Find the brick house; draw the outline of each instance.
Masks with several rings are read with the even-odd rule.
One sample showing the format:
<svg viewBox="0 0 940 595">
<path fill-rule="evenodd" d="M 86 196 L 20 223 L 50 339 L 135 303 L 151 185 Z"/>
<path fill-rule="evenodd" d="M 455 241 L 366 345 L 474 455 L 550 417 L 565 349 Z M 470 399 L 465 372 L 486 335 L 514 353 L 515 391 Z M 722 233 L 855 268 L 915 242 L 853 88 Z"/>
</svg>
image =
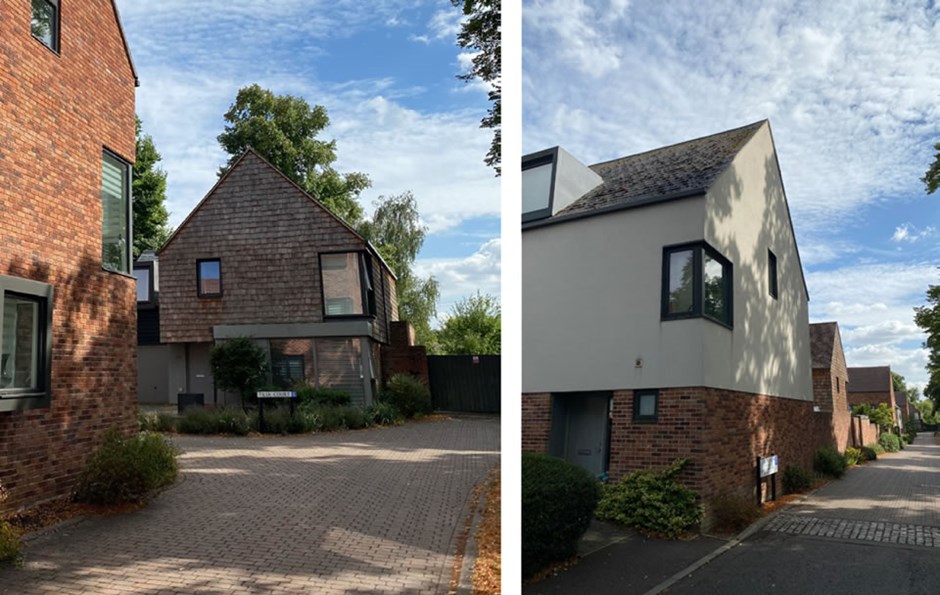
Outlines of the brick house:
<svg viewBox="0 0 940 595">
<path fill-rule="evenodd" d="M 820 443 L 831 443 L 841 452 L 848 446 L 855 445 L 852 437 L 851 414 L 847 399 L 848 373 L 838 325 L 835 321 L 810 324 L 810 334 L 814 406 L 817 429 L 820 433 Z"/>
<path fill-rule="evenodd" d="M 683 480 L 707 500 L 724 491 L 747 498 L 756 495 L 757 458 L 777 454 L 780 470 L 789 464 L 811 469 L 815 424 L 807 291 L 768 121 L 762 121 L 738 129 L 586 167 L 559 147 L 523 156 L 522 251 L 522 449 L 554 454 L 614 480 L 634 470 L 664 467 L 680 456 L 692 460 Z"/>
<path fill-rule="evenodd" d="M 209 365 L 210 348 L 218 341 L 241 336 L 253 337 L 268 353 L 272 383 L 286 388 L 299 382 L 347 390 L 356 404 L 370 404 L 380 383 L 381 346 L 389 343 L 397 315 L 396 278 L 374 248 L 362 237 L 254 151 L 248 149 L 208 193 L 156 255 L 144 255 L 135 265 L 140 313 L 139 400 L 148 403 L 176 403 L 179 392 L 201 394 L 206 404 L 232 403 L 235 395 L 224 395 L 215 388 Z"/>
<path fill-rule="evenodd" d="M 88 0 L 72 3 L 60 13 L 58 0 L 0 0 L 0 242 L 0 427 L 0 483 L 10 494 L 0 513 L 68 494 L 85 460 L 108 428 L 136 429 L 136 376 L 134 280 L 130 273 L 130 165 L 135 156 L 135 88 L 138 81 L 114 3 L 109 0 Z"/>
<path fill-rule="evenodd" d="M 850 406 L 867 403 L 877 407 L 879 403 L 886 403 L 891 409 L 896 426 L 898 421 L 898 410 L 894 391 L 892 374 L 889 366 L 878 366 L 874 367 L 853 367 L 848 369 L 849 380 L 848 391 L 848 400 Z"/>
</svg>

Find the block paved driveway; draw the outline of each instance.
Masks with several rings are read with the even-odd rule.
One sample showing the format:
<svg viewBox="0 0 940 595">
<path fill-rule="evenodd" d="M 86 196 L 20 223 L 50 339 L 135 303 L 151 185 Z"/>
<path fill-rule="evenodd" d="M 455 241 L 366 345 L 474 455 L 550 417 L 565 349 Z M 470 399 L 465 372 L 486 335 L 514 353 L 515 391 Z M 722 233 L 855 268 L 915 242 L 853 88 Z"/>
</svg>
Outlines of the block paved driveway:
<svg viewBox="0 0 940 595">
<path fill-rule="evenodd" d="M 181 458 L 181 481 L 139 512 L 117 516 L 91 518 L 42 535 L 27 544 L 23 568 L 0 567 L 0 593 L 151 593 L 447 593 L 454 564 L 457 536 L 469 510 L 469 496 L 473 487 L 499 459 L 499 418 L 469 417 L 440 421 L 424 421 L 394 427 L 316 435 L 250 438 L 174 436 L 174 440 L 185 452 Z"/>
</svg>

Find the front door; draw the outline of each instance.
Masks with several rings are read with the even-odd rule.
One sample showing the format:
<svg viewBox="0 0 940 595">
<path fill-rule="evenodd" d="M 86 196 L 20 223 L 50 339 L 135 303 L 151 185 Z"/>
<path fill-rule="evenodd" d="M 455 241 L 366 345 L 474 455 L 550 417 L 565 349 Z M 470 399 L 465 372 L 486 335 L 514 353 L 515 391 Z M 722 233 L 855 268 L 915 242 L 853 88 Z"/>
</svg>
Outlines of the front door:
<svg viewBox="0 0 940 595">
<path fill-rule="evenodd" d="M 609 393 L 581 393 L 554 397 L 563 399 L 564 425 L 564 459 L 585 469 L 593 475 L 599 476 L 606 471 L 606 460 L 608 433 Z"/>
</svg>

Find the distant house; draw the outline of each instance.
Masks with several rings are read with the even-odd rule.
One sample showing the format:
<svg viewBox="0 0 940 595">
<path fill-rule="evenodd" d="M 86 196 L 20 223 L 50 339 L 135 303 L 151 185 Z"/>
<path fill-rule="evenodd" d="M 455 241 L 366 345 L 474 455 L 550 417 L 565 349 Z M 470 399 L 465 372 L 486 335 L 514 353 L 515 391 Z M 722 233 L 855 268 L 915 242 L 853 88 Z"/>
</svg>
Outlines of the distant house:
<svg viewBox="0 0 940 595">
<path fill-rule="evenodd" d="M 814 398 L 807 292 L 768 121 L 586 167 L 559 146 L 522 157 L 522 441 L 524 450 L 549 452 L 613 480 L 633 470 L 666 466 L 674 459 L 687 457 L 693 462 L 684 479 L 707 499 L 724 491 L 749 496 L 757 490 L 755 478 L 758 457 L 778 456 L 779 468 L 794 464 L 809 468 L 815 444 L 805 436 L 814 425 Z"/>
<path fill-rule="evenodd" d="M 130 166 L 135 156 L 135 90 L 137 79 L 114 2 L 107 0 L 85 0 L 68 4 L 61 12 L 59 1 L 0 1 L 0 295 L 0 483 L 10 497 L 0 504 L 0 513 L 69 494 L 86 459 L 109 428 L 136 429 L 135 327 L 134 280 L 131 276 Z"/>
<path fill-rule="evenodd" d="M 852 418 L 848 401 L 848 372 L 837 322 L 810 323 L 810 334 L 813 374 L 814 411 L 828 415 L 818 416 L 818 429 L 821 433 L 819 442 L 833 444 L 839 451 L 843 451 L 849 446 L 861 446 L 860 438 L 855 437 L 860 432 L 851 426 Z"/>
<path fill-rule="evenodd" d="M 236 162 L 179 227 L 157 255 L 143 255 L 134 268 L 138 279 L 139 337 L 139 398 L 144 403 L 176 403 L 179 393 L 200 394 L 206 404 L 225 403 L 228 398 L 216 389 L 208 361 L 213 344 L 244 335 L 255 339 L 268 355 L 272 384 L 287 388 L 299 383 L 343 389 L 352 395 L 354 402 L 368 405 L 375 397 L 381 376 L 380 347 L 391 340 L 391 324 L 398 319 L 395 276 L 370 243 L 251 149 Z"/>
<path fill-rule="evenodd" d="M 853 367 L 848 369 L 849 380 L 848 393 L 848 399 L 850 406 L 867 403 L 877 407 L 880 402 L 888 405 L 893 414 L 896 425 L 898 420 L 897 404 L 894 391 L 892 374 L 889 366 L 877 366 L 875 367 Z"/>
<path fill-rule="evenodd" d="M 895 391 L 895 397 L 897 410 L 902 427 L 910 423 L 911 417 L 911 411 L 913 408 L 910 402 L 906 391 Z"/>
</svg>

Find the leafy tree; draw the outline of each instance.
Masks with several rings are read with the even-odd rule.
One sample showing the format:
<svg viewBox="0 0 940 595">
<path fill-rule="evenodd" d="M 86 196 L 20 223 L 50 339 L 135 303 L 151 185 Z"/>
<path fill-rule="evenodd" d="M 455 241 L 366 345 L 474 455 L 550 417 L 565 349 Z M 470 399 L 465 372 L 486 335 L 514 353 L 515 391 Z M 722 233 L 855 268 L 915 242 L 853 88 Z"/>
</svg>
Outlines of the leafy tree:
<svg viewBox="0 0 940 595">
<path fill-rule="evenodd" d="M 354 227 L 361 223 L 363 212 L 357 198 L 361 191 L 371 185 L 368 175 L 356 172 L 341 174 L 332 167 L 336 157 L 336 141 L 323 141 L 317 137 L 330 123 L 325 107 L 317 105 L 312 108 L 303 98 L 286 95 L 276 95 L 254 83 L 239 90 L 236 99 L 224 116 L 227 125 L 218 138 L 220 145 L 231 156 L 226 165 L 220 168 L 220 178 L 245 150 L 251 147 L 268 160 L 289 178 L 314 196 L 332 211 Z"/>
<path fill-rule="evenodd" d="M 498 176 L 501 170 L 501 5 L 500 0 L 451 0 L 454 7 L 461 7 L 465 18 L 456 41 L 461 48 L 475 50 L 470 71 L 457 77 L 467 82 L 476 78 L 493 86 L 488 95 L 492 105 L 487 114 L 481 121 L 481 127 L 492 129 L 494 133 L 490 148 L 484 160 L 487 165 L 494 168 Z"/>
<path fill-rule="evenodd" d="M 268 372 L 267 357 L 265 351 L 250 338 L 246 337 L 240 337 L 228 340 L 213 347 L 210 353 L 210 364 L 212 373 L 216 386 L 225 391 L 234 391 L 240 393 L 242 408 L 247 410 L 247 406 L 254 392 L 266 383 Z"/>
<path fill-rule="evenodd" d="M 938 422 L 938 417 L 934 402 L 931 400 L 920 400 L 915 402 L 914 401 L 914 406 L 920 414 L 922 422 L 925 424 L 934 424 Z"/>
<path fill-rule="evenodd" d="M 919 390 L 915 387 L 907 386 L 905 376 L 892 371 L 892 376 L 893 386 L 895 393 L 901 392 L 905 393 L 909 402 L 912 403 L 920 398 Z"/>
<path fill-rule="evenodd" d="M 934 161 L 921 180 L 925 185 L 926 191 L 929 195 L 933 193 L 940 187 L 940 143 L 935 143 L 934 148 L 937 152 Z"/>
<path fill-rule="evenodd" d="M 443 353 L 452 355 L 465 354 L 500 354 L 501 334 L 501 315 L 499 302 L 495 297 L 479 293 L 457 302 L 454 306 L 450 315 L 444 323 L 439 335 L 439 340 Z"/>
<path fill-rule="evenodd" d="M 915 324 L 928 334 L 924 346 L 928 351 L 928 362 L 926 368 L 929 374 L 928 383 L 924 390 L 924 396 L 933 401 L 940 410 L 940 285 L 930 285 L 927 291 L 927 305 L 915 308 L 915 314 L 914 318 Z"/>
<path fill-rule="evenodd" d="M 370 221 L 363 222 L 359 227 L 360 233 L 375 246 L 397 276 L 397 293 L 400 319 L 409 321 L 415 329 L 416 341 L 432 352 L 436 352 L 434 332 L 429 323 L 436 314 L 436 306 L 439 295 L 439 284 L 433 277 L 423 278 L 413 273 L 413 264 L 426 236 L 426 228 L 420 224 L 416 200 L 411 192 L 405 192 L 397 196 L 380 196 L 376 203 L 375 213 Z"/>
<path fill-rule="evenodd" d="M 136 154 L 132 172 L 133 228 L 133 256 L 135 261 L 144 250 L 161 248 L 173 231 L 167 224 L 169 215 L 165 207 L 166 191 L 166 173 L 156 165 L 162 159 L 155 147 L 151 136 L 142 134 L 142 123 L 138 116 L 136 120 Z"/>
<path fill-rule="evenodd" d="M 865 415 L 883 431 L 891 431 L 895 424 L 892 410 L 888 403 L 878 403 L 877 407 L 867 403 L 852 406 L 852 415 Z"/>
</svg>

